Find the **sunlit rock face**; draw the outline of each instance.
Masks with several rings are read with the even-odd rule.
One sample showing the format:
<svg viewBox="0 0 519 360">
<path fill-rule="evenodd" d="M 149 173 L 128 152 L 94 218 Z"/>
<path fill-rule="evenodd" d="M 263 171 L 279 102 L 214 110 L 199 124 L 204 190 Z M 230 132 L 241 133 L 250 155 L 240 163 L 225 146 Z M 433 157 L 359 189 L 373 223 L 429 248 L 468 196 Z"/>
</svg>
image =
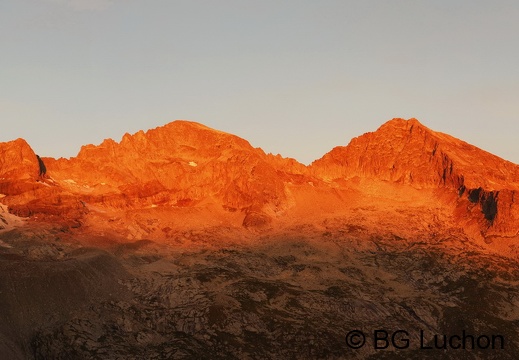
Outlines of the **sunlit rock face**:
<svg viewBox="0 0 519 360">
<path fill-rule="evenodd" d="M 35 154 L 27 142 L 21 138 L 10 142 L 0 143 L 0 194 L 8 196 L 15 196 L 22 195 L 23 193 L 32 191 L 35 187 L 34 183 L 38 175 L 38 162 Z M 32 197 L 37 196 L 32 193 Z"/>
<path fill-rule="evenodd" d="M 109 138 L 98 145 L 84 145 L 76 158 L 43 158 L 48 174 L 40 179 L 36 154 L 23 139 L 0 144 L 0 353 L 11 359 L 170 359 L 256 359 L 475 358 L 513 359 L 519 348 L 513 340 L 519 338 L 519 262 L 519 167 L 451 136 L 430 130 L 415 119 L 392 119 L 373 132 L 354 138 L 348 145 L 335 148 L 308 166 L 252 147 L 246 140 L 193 122 L 178 121 L 150 130 L 125 135 L 119 143 Z M 417 344 L 420 329 L 429 334 L 460 334 L 463 330 L 476 334 L 500 334 L 506 337 L 508 346 L 503 352 L 424 352 L 412 347 L 408 352 L 378 352 L 370 344 L 354 352 L 344 342 L 349 330 L 373 331 L 380 328 L 408 330 L 411 344 Z"/>
<path fill-rule="evenodd" d="M 287 219 L 310 224 L 322 211 L 340 213 L 358 198 L 377 196 L 388 202 L 401 187 L 421 190 L 424 197 L 432 196 L 442 207 L 451 209 L 453 217 L 466 227 L 470 236 L 481 238 L 514 237 L 519 231 L 519 208 L 516 201 L 519 188 L 519 167 L 451 136 L 430 130 L 415 119 L 393 119 L 380 127 L 377 131 L 354 138 L 347 146 L 335 148 L 307 167 L 292 159 L 266 154 L 259 148 L 254 148 L 244 139 L 189 121 L 176 121 L 155 129 L 124 135 L 120 143 L 108 138 L 99 145 L 84 145 L 76 158 L 66 159 L 43 158 L 48 168 L 48 179 L 36 182 L 38 166 L 35 155 L 29 145 L 22 139 L 0 144 L 2 159 L 0 170 L 0 193 L 4 194 L 3 203 L 9 206 L 11 212 L 24 217 L 61 217 L 67 221 L 80 221 L 95 209 L 102 211 L 134 211 L 151 208 L 166 212 L 186 208 L 186 214 L 195 209 L 201 212 L 217 212 L 224 222 L 242 225 L 247 228 L 277 228 Z M 402 202 L 411 193 L 400 190 Z"/>
<path fill-rule="evenodd" d="M 470 188 L 482 187 L 488 190 L 496 190 L 510 186 L 517 187 L 519 183 L 519 167 L 514 164 L 451 136 L 431 130 L 415 119 L 406 120 L 394 119 L 384 124 L 376 131 L 355 138 L 345 147 L 338 146 L 311 165 L 313 171 L 323 177 L 334 178 L 351 178 L 355 176 L 373 177 L 378 179 L 414 185 L 416 187 L 428 187 L 451 186 L 457 189 L 463 186 Z"/>
<path fill-rule="evenodd" d="M 346 147 L 337 147 L 311 164 L 310 169 L 312 173 L 320 178 L 330 180 L 362 178 L 369 178 L 408 185 L 420 189 L 425 188 L 444 189 L 457 192 L 459 198 L 457 202 L 461 208 L 471 207 L 466 200 L 473 204 L 477 204 L 483 215 L 484 221 L 480 221 L 480 231 L 507 236 L 515 236 L 519 230 L 519 207 L 515 199 L 519 186 L 519 166 L 473 146 L 451 136 L 428 129 L 417 120 L 394 119 L 382 125 L 377 131 L 354 138 Z"/>
<path fill-rule="evenodd" d="M 203 202 L 210 202 L 230 211 L 250 212 L 263 213 L 266 205 L 273 212 L 286 205 L 284 182 L 292 176 L 290 171 L 281 170 L 283 164 L 290 163 L 300 171 L 305 167 L 293 160 L 268 156 L 260 149 L 255 149 L 246 141 L 233 135 L 210 129 L 200 124 L 184 121 L 175 121 L 165 126 L 132 135 L 126 134 L 119 143 L 109 139 L 97 146 L 91 145 L 83 146 L 77 157 L 70 159 L 46 159 L 51 177 L 85 203 L 123 209 L 135 209 L 153 206 L 193 207 Z"/>
</svg>

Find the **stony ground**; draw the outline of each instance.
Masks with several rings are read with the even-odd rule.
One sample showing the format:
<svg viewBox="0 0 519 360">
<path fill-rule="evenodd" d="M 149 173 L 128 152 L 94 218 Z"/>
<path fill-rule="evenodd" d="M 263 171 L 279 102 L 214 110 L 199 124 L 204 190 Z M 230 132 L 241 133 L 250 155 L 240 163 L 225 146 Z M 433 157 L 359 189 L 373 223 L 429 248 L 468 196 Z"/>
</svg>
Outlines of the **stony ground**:
<svg viewBox="0 0 519 360">
<path fill-rule="evenodd" d="M 0 336 L 3 353 L 14 359 L 369 359 L 439 359 L 513 359 L 519 348 L 519 265 L 512 260 L 483 253 L 454 235 L 439 237 L 437 242 L 387 237 L 364 236 L 352 227 L 349 233 L 328 231 L 300 238 L 291 232 L 260 238 L 253 242 L 224 243 L 217 247 L 204 245 L 179 248 L 150 241 L 140 241 L 123 245 L 105 245 L 103 249 L 83 247 L 72 239 L 64 240 L 58 229 L 48 230 L 44 234 L 12 231 L 0 235 L 4 245 L 0 246 Z M 431 346 L 432 334 L 461 335 L 463 330 L 474 335 L 503 335 L 506 349 L 468 350 L 420 350 L 420 330 L 424 330 L 426 346 Z M 374 330 L 408 331 L 409 349 L 374 349 L 373 334 Z M 355 328 L 367 334 L 366 345 L 356 350 L 347 347 L 345 336 Z"/>
</svg>

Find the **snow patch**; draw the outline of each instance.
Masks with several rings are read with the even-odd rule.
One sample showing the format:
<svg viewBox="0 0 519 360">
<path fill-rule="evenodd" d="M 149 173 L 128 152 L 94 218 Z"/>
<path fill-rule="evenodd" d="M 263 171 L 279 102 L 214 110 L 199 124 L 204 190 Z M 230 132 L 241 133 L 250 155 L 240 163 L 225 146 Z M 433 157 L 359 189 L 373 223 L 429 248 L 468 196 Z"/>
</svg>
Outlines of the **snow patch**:
<svg viewBox="0 0 519 360">
<path fill-rule="evenodd" d="M 67 179 L 63 181 L 70 184 L 75 184 L 73 185 L 77 184 L 74 180 L 70 179 Z"/>
<path fill-rule="evenodd" d="M 190 166 L 195 167 L 198 165 L 196 162 L 190 161 L 189 164 Z"/>
</svg>

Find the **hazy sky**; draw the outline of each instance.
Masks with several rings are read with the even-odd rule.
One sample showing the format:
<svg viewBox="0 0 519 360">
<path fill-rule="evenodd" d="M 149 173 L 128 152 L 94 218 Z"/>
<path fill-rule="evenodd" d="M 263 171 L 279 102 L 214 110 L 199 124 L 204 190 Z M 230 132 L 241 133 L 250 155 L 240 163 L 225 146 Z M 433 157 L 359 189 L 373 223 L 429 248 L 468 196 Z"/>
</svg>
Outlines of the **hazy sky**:
<svg viewBox="0 0 519 360">
<path fill-rule="evenodd" d="M 254 146 L 308 163 L 318 158 L 335 146 L 347 144 L 351 138 L 376 129 L 392 117 L 415 117 L 432 129 L 448 133 L 519 164 L 519 1 L 432 1 L 260 0 L 186 0 L 0 0 L 0 142 L 24 137 L 41 156 L 66 157 L 75 156 L 81 145 L 100 142 L 109 136 L 119 142 L 124 133 L 157 127 L 176 119 L 188 119 L 243 137 Z"/>
</svg>

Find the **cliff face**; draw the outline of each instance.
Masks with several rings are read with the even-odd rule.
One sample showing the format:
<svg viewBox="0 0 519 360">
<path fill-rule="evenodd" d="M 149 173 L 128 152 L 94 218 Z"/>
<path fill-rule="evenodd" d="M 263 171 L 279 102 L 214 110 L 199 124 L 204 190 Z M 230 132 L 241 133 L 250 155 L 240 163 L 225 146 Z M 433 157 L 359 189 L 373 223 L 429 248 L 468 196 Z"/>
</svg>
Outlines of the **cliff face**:
<svg viewBox="0 0 519 360">
<path fill-rule="evenodd" d="M 416 187 L 450 187 L 459 188 L 463 186 L 470 189 L 481 187 L 490 190 L 519 186 L 519 166 L 484 151 L 451 136 L 431 130 L 415 119 L 406 120 L 400 119 L 393 119 L 380 127 L 377 131 L 368 133 L 353 139 L 346 147 L 339 146 L 311 164 L 312 172 L 320 177 L 331 179 L 342 178 L 351 178 L 356 176 L 369 177 L 412 185 Z"/>
<path fill-rule="evenodd" d="M 353 139 L 346 147 L 337 147 L 310 165 L 311 173 L 326 181 L 357 178 L 370 178 L 409 185 L 416 188 L 436 188 L 455 191 L 459 198 L 457 205 L 463 208 L 472 208 L 475 204 L 481 211 L 479 222 L 482 232 L 512 236 L 516 235 L 519 230 L 519 207 L 516 198 L 519 187 L 519 166 L 507 161 L 451 136 L 431 130 L 415 119 L 406 120 L 400 119 L 393 119 L 380 127 L 376 132 L 368 133 Z"/>
<path fill-rule="evenodd" d="M 0 145 L 0 194 L 4 195 L 1 200 L 13 214 L 64 221 L 70 223 L 77 222 L 93 208 L 123 211 L 139 211 L 150 208 L 169 209 L 201 209 L 210 205 L 229 215 L 240 214 L 242 226 L 259 228 L 267 226 L 275 219 L 298 213 L 296 222 L 303 224 L 323 208 L 332 213 L 343 211 L 350 206 L 349 190 L 354 187 L 366 198 L 371 196 L 367 190 L 357 186 L 362 179 L 385 184 L 392 193 L 392 185 L 417 190 L 425 198 L 434 193 L 443 207 L 451 209 L 453 219 L 462 227 L 470 228 L 471 233 L 481 233 L 484 237 L 497 236 L 515 237 L 519 232 L 519 206 L 517 202 L 519 187 L 519 167 L 451 136 L 430 130 L 415 120 L 392 119 L 375 131 L 355 138 L 345 147 L 337 147 L 307 167 L 294 160 L 267 154 L 240 138 L 193 122 L 177 121 L 155 129 L 125 135 L 119 143 L 109 139 L 96 146 L 92 145 L 83 146 L 77 157 L 69 159 L 44 158 L 50 177 L 37 183 L 38 165 L 35 154 L 27 143 L 20 139 Z"/>
<path fill-rule="evenodd" d="M 56 212 L 66 213 L 72 208 L 80 210 L 82 204 L 96 204 L 118 209 L 134 209 L 160 206 L 191 207 L 203 202 L 213 202 L 230 212 L 240 211 L 246 215 L 245 224 L 268 221 L 265 211 L 273 212 L 283 208 L 286 200 L 284 181 L 300 175 L 304 166 L 294 160 L 267 155 L 260 149 L 255 149 L 246 141 L 233 135 L 208 128 L 200 124 L 186 121 L 176 121 L 164 126 L 144 132 L 140 131 L 133 135 L 125 134 L 120 143 L 108 139 L 97 146 L 91 145 L 83 146 L 77 157 L 69 159 L 44 158 L 51 180 L 33 186 L 42 189 L 47 197 L 54 192 L 59 191 L 59 198 L 52 201 Z M 15 212 L 25 215 L 48 211 L 20 198 L 10 197 L 7 202 Z M 292 174 L 290 169 L 280 170 L 288 163 L 300 174 Z M 26 172 L 38 173 L 32 162 Z M 13 161 L 20 162 L 22 158 L 36 158 L 33 154 L 25 155 Z M 9 177 L 9 184 L 15 183 L 15 178 Z M 10 191 L 5 195 L 16 195 Z"/>
<path fill-rule="evenodd" d="M 36 155 L 27 142 L 23 138 L 4 143 L 0 143 L 0 201 L 5 204 L 14 206 L 10 210 L 17 212 L 25 216 L 31 215 L 26 204 L 30 203 L 34 204 L 41 201 L 41 197 L 47 197 L 49 193 L 48 189 L 38 182 L 39 167 Z"/>
<path fill-rule="evenodd" d="M 35 154 L 27 142 L 23 138 L 4 143 L 0 143 L 0 193 L 10 195 L 20 193 L 27 190 L 24 182 L 30 179 L 35 179 L 38 173 L 38 163 Z"/>
<path fill-rule="evenodd" d="M 120 143 L 109 139 L 99 145 L 85 145 L 74 159 L 43 158 L 48 170 L 46 179 L 38 179 L 38 162 L 29 145 L 23 140 L 0 144 L 0 354 L 9 359 L 64 359 L 75 358 L 132 359 L 209 358 L 213 359 L 276 358 L 344 359 L 354 353 L 344 342 L 348 323 L 362 329 L 378 329 L 382 318 L 387 329 L 408 329 L 411 347 L 401 354 L 408 358 L 423 358 L 423 348 L 418 348 L 418 328 L 427 332 L 426 345 L 433 345 L 433 334 L 486 334 L 493 329 L 506 339 L 506 349 L 495 348 L 500 359 L 516 359 L 519 345 L 508 339 L 519 339 L 519 266 L 519 221 L 517 203 L 517 166 L 451 137 L 428 129 L 415 120 L 394 119 L 376 131 L 353 139 L 348 146 L 336 148 L 309 166 L 253 148 L 246 140 L 190 122 L 179 121 L 148 131 L 124 136 Z M 380 358 L 381 352 L 368 345 L 354 352 L 361 358 Z M 459 358 L 462 350 L 430 352 L 429 357 Z M 490 354 L 490 350 L 467 349 L 476 358 Z M 389 350 L 388 357 L 398 356 L 397 349 Z"/>
</svg>

